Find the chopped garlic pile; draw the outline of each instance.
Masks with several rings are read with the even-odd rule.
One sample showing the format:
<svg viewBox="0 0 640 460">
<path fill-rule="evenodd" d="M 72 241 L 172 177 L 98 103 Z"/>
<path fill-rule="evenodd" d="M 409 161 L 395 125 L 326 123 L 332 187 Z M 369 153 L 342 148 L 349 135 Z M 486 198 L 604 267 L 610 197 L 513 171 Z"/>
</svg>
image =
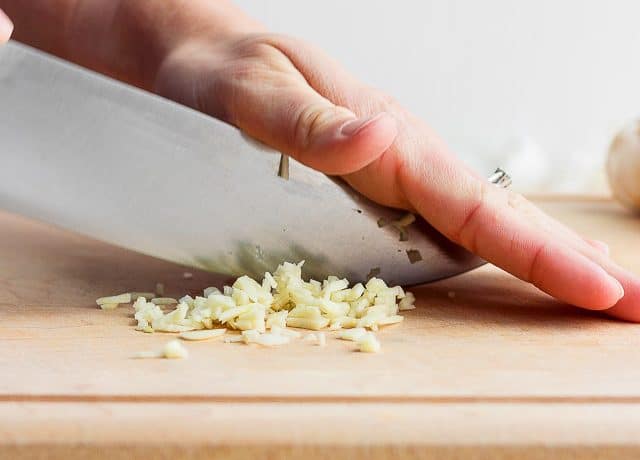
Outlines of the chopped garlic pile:
<svg viewBox="0 0 640 460">
<path fill-rule="evenodd" d="M 304 281 L 302 277 L 302 262 L 295 264 L 286 262 L 279 266 L 273 275 L 267 271 L 261 283 L 247 276 L 239 277 L 232 286 L 225 286 L 222 292 L 213 286 L 205 289 L 204 296 L 191 297 L 187 295 L 178 300 L 175 309 L 166 313 L 160 307 L 177 302 L 169 298 L 154 299 L 147 296 L 138 296 L 133 304 L 138 330 L 149 333 L 157 331 L 180 333 L 185 340 L 202 340 L 223 335 L 223 328 L 242 331 L 242 336 L 226 337 L 224 342 L 239 341 L 267 346 L 282 345 L 301 335 L 287 327 L 315 330 L 351 330 L 362 337 L 347 339 L 356 341 L 362 351 L 379 351 L 380 344 L 372 333 L 365 330 L 376 331 L 381 326 L 397 323 L 403 320 L 398 311 L 414 309 L 415 297 L 398 286 L 390 287 L 382 280 L 374 277 L 365 284 L 359 283 L 350 287 L 348 280 L 330 276 L 322 282 L 314 280 Z M 126 295 L 98 299 L 98 304 L 103 308 L 114 308 L 118 304 L 133 300 Z M 323 347 L 326 340 L 323 332 L 310 339 Z M 346 338 L 349 334 L 344 331 L 341 338 Z M 207 335 L 206 330 L 218 331 Z M 367 340 L 360 344 L 359 339 Z"/>
</svg>

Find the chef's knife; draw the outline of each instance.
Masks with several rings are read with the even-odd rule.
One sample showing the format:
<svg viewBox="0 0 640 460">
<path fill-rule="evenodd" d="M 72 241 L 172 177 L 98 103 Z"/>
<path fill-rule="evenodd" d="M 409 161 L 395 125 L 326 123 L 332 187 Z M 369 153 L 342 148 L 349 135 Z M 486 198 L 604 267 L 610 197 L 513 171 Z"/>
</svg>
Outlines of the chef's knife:
<svg viewBox="0 0 640 460">
<path fill-rule="evenodd" d="M 454 275 L 481 265 L 483 261 L 453 244 L 420 219 L 405 227 L 396 223 L 405 213 L 375 204 L 342 183 L 291 160 L 288 180 L 278 176 L 279 154 L 243 136 L 237 129 L 196 111 L 68 63 L 23 45 L 10 43 L 0 49 L 0 150 L 3 159 L 0 169 L 0 207 L 153 256 L 230 275 L 249 274 L 257 277 L 284 261 L 306 261 L 305 273 L 315 277 L 336 274 L 360 281 L 377 274 L 395 284 L 415 284 Z"/>
</svg>

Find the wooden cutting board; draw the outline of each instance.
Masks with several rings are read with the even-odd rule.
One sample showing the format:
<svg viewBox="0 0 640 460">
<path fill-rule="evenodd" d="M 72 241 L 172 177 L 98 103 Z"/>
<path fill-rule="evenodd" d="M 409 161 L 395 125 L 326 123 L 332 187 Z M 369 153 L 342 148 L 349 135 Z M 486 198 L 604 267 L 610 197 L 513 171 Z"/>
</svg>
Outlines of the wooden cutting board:
<svg viewBox="0 0 640 460">
<path fill-rule="evenodd" d="M 164 262 L 7 214 L 0 214 L 0 458 L 128 459 L 149 458 L 387 458 L 458 458 L 467 454 L 479 458 L 543 458 L 548 455 L 587 458 L 637 458 L 640 454 L 640 326 L 616 321 L 558 303 L 532 287 L 489 265 L 461 276 L 415 289 L 418 309 L 407 313 L 404 323 L 379 332 L 384 351 L 374 355 L 355 352 L 353 343 L 329 339 L 325 349 L 301 342 L 273 350 L 214 341 L 188 344 L 189 360 L 133 360 L 133 352 L 158 348 L 170 338 L 167 334 L 147 335 L 133 330 L 130 307 L 107 312 L 95 308 L 96 297 L 131 290 L 153 290 L 157 281 L 165 284 L 168 295 L 181 295 L 225 282 L 223 278 Z M 539 205 L 588 236 L 609 242 L 614 259 L 640 274 L 640 220 L 606 199 L 542 199 Z M 193 271 L 193 278 L 186 279 L 183 272 Z"/>
</svg>

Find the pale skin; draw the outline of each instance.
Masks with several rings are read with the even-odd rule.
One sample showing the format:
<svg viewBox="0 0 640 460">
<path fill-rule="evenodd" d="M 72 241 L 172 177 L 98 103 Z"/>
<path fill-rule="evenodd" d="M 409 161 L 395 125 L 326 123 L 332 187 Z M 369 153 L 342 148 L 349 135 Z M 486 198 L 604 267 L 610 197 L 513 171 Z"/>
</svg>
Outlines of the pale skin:
<svg viewBox="0 0 640 460">
<path fill-rule="evenodd" d="M 492 186 L 462 163 L 424 122 L 412 115 L 391 98 L 357 80 L 320 50 L 296 38 L 272 34 L 225 0 L 0 0 L 0 6 L 8 15 L 0 14 L 0 42 L 6 41 L 13 31 L 13 38 L 195 108 L 234 125 L 250 135 L 327 174 L 338 175 L 363 194 L 383 204 L 417 212 L 450 239 L 562 301 L 592 310 L 602 310 L 617 318 L 640 322 L 640 279 L 616 264 L 609 256 L 605 243 L 588 240 L 548 216 L 520 195 Z"/>
</svg>

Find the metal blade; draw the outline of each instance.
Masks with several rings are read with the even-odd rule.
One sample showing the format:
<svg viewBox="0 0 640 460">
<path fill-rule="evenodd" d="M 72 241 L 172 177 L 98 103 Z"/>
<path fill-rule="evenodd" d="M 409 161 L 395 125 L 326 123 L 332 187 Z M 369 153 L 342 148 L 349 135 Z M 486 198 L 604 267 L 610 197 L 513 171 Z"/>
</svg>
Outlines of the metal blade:
<svg viewBox="0 0 640 460">
<path fill-rule="evenodd" d="M 244 137 L 237 129 L 188 108 L 70 64 L 20 44 L 11 43 L 0 49 L 0 149 L 3 160 L 0 171 L 0 207 L 128 248 L 165 259 L 230 275 L 248 274 L 260 276 L 283 261 L 306 260 L 305 273 L 315 277 L 336 274 L 360 281 L 376 273 L 393 283 L 414 284 L 450 276 L 480 266 L 484 262 L 450 242 L 420 219 L 408 227 L 408 241 L 400 241 L 400 232 L 393 225 L 379 226 L 380 218 L 389 223 L 404 213 L 377 205 L 339 182 L 291 160 L 288 181 L 278 176 L 279 154 Z"/>
</svg>

